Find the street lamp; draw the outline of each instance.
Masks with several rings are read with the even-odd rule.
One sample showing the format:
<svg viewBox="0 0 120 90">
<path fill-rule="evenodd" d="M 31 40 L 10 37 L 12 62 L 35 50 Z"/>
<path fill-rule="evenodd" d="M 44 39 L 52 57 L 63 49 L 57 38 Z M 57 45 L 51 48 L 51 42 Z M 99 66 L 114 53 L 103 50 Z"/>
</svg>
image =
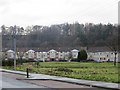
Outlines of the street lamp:
<svg viewBox="0 0 120 90">
<path fill-rule="evenodd" d="M 14 50 L 14 70 L 16 70 L 16 26 L 14 26 L 13 30 L 13 34 L 14 46 L 13 44 Z"/>
</svg>

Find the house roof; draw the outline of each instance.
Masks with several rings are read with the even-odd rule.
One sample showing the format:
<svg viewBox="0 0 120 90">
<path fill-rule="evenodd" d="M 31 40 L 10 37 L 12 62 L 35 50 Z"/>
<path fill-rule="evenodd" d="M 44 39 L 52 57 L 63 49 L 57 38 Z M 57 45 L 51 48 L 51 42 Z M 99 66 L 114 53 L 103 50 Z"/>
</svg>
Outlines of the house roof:
<svg viewBox="0 0 120 90">
<path fill-rule="evenodd" d="M 75 49 L 74 49 L 70 51 L 75 51 L 79 52 L 79 50 Z"/>
<path fill-rule="evenodd" d="M 107 52 L 112 51 L 110 48 L 106 47 L 90 47 L 86 50 L 89 52 L 104 52 L 109 51 Z"/>
<path fill-rule="evenodd" d="M 10 53 L 15 51 L 11 50 L 8 50 L 7 52 L 9 53 L 10 51 Z"/>
<path fill-rule="evenodd" d="M 33 50 L 29 50 L 26 52 L 36 52 Z"/>
<path fill-rule="evenodd" d="M 56 50 L 52 49 L 50 50 L 48 51 L 50 52 L 56 52 Z"/>
<path fill-rule="evenodd" d="M 22 52 L 27 52 L 29 50 L 34 50 L 36 52 L 47 52 L 53 49 L 54 50 L 56 50 L 58 52 L 67 52 L 75 49 L 78 50 L 84 49 L 87 50 L 87 47 L 69 47 L 65 46 L 67 47 L 45 47 L 33 48 L 35 47 L 29 48 L 17 48 L 17 51 Z M 4 49 L 6 50 L 2 50 L 5 51 L 10 49 Z"/>
</svg>

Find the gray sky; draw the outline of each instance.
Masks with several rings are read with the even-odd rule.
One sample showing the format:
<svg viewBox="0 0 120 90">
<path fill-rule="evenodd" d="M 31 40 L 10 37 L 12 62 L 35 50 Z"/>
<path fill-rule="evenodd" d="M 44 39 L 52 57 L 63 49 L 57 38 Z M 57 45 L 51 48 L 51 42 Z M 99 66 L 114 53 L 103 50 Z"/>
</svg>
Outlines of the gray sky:
<svg viewBox="0 0 120 90">
<path fill-rule="evenodd" d="M 94 23 L 114 23 L 112 24 L 118 23 L 118 1 L 120 0 L 0 0 L 0 25 L 4 25 L 3 24 L 8 26 L 13 25 L 19 25 L 25 27 L 23 26 L 34 25 L 45 25 L 58 24 L 67 22 L 69 23 L 73 23 L 76 21 L 78 21 L 80 23 L 85 23 L 89 22 Z"/>
</svg>

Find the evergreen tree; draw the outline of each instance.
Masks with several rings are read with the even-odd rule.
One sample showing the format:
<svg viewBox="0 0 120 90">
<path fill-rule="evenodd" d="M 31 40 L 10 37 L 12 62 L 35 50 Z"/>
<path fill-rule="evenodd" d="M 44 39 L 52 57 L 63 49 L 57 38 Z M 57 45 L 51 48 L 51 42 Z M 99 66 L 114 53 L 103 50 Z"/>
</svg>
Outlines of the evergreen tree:
<svg viewBox="0 0 120 90">
<path fill-rule="evenodd" d="M 82 61 L 87 60 L 87 52 L 84 50 L 80 50 L 82 51 L 78 52 L 78 61 Z"/>
</svg>

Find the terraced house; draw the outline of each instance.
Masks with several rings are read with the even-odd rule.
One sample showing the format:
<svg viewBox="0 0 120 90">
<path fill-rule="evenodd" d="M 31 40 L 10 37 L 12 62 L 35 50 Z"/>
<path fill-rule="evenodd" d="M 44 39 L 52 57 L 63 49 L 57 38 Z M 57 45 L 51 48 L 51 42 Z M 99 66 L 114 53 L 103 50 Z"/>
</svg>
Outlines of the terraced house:
<svg viewBox="0 0 120 90">
<path fill-rule="evenodd" d="M 27 59 L 25 60 L 41 61 L 44 61 L 42 62 L 47 61 L 69 61 L 77 59 L 78 55 L 78 53 L 80 50 L 75 49 L 68 51 L 59 51 L 52 49 L 51 50 L 45 51 L 39 51 L 29 50 L 23 53 L 22 57 L 19 56 L 21 56 L 19 51 L 18 53 L 17 51 L 17 55 L 16 57 L 17 59 L 22 58 L 23 60 Z M 87 50 L 87 54 L 88 56 L 87 60 L 93 60 L 97 62 L 104 62 L 108 61 L 107 62 L 111 61 L 111 62 L 115 60 L 115 56 L 114 52 L 109 49 L 105 47 L 96 47 L 92 48 L 86 49 Z M 9 49 L 6 53 L 6 58 L 9 59 L 13 59 L 14 57 L 14 51 L 10 50 Z M 116 57 L 116 62 L 120 62 L 119 60 L 120 54 L 119 52 L 117 52 Z"/>
</svg>

